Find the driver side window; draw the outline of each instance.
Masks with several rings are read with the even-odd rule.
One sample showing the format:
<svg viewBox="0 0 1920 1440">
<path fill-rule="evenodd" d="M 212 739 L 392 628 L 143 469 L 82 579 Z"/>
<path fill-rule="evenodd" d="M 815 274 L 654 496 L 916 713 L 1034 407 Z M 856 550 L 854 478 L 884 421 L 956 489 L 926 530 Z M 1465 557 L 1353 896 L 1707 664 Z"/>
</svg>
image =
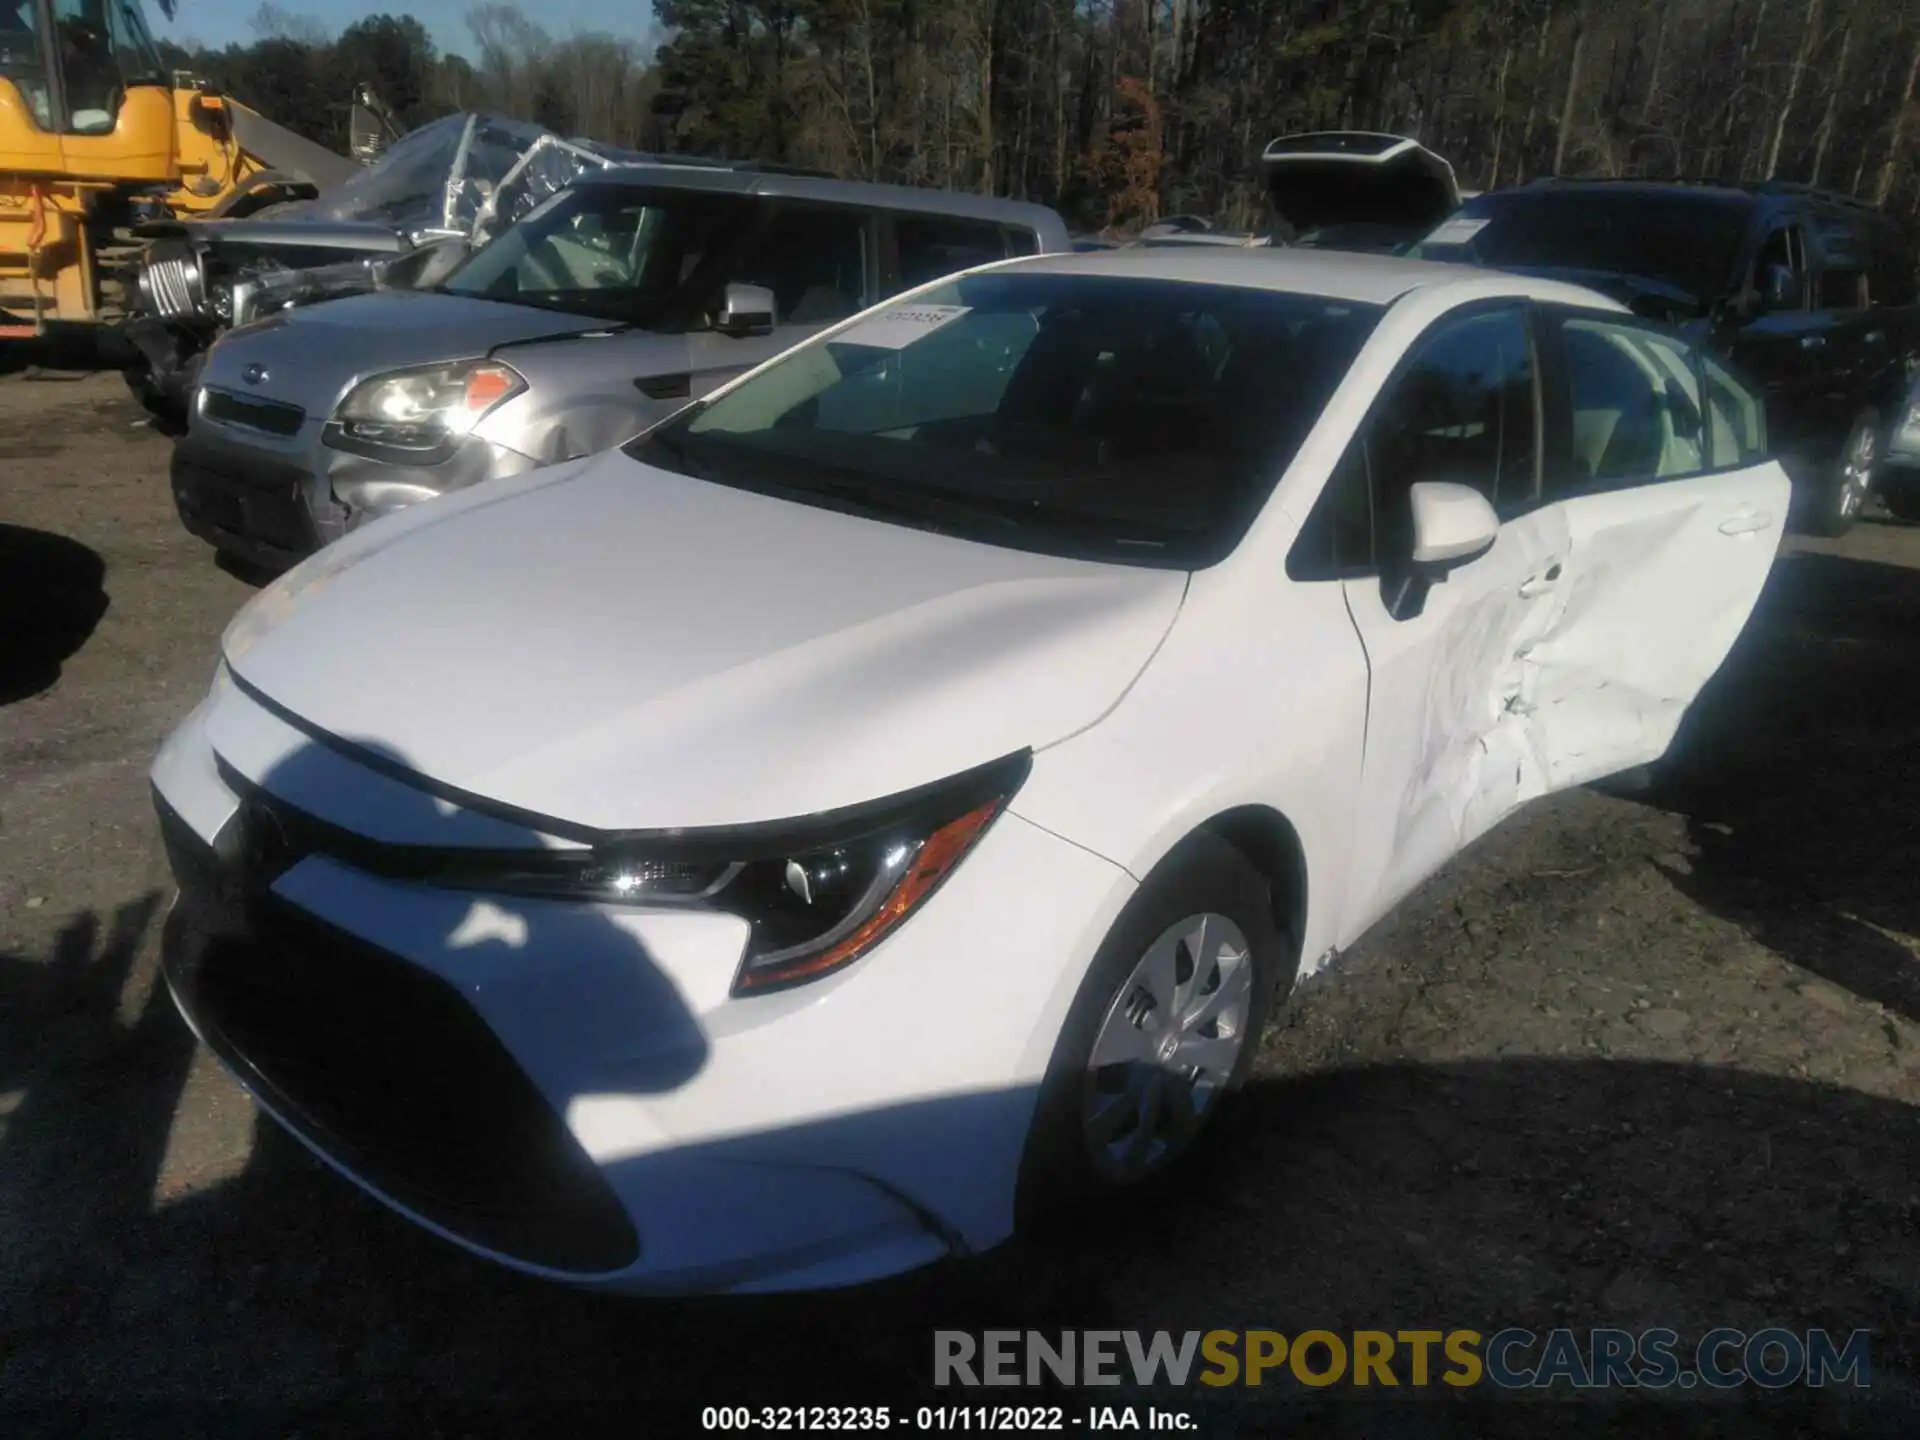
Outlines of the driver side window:
<svg viewBox="0 0 1920 1440">
<path fill-rule="evenodd" d="M 60 68 L 66 91 L 69 131 L 81 135 L 104 134 L 113 131 L 126 84 L 114 45 L 113 18 L 100 0 L 56 0 L 54 11 Z"/>
<path fill-rule="evenodd" d="M 26 104 L 33 124 L 43 131 L 53 129 L 50 94 L 42 60 L 35 7 L 31 0 L 0 0 L 0 77 L 13 82 Z"/>
<path fill-rule="evenodd" d="M 1331 476 L 1289 558 L 1289 573 L 1296 579 L 1340 577 L 1395 570 L 1412 555 L 1411 486 L 1422 481 L 1461 483 L 1481 492 L 1504 520 L 1526 512 L 1538 502 L 1540 462 L 1539 387 L 1526 308 L 1516 304 L 1444 320 L 1415 344 Z"/>
<path fill-rule="evenodd" d="M 1755 290 L 1767 300 L 1769 309 L 1775 311 L 1804 309 L 1805 275 L 1804 248 L 1798 227 L 1790 223 L 1781 225 L 1767 235 L 1758 254 L 1751 282 Z"/>
</svg>

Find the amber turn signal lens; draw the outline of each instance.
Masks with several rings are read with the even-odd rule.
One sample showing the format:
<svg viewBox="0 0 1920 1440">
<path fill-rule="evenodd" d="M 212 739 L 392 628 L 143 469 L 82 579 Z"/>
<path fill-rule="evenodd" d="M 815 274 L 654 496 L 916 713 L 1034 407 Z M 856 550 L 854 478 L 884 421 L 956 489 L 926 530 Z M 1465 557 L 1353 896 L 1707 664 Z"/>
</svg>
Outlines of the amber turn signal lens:
<svg viewBox="0 0 1920 1440">
<path fill-rule="evenodd" d="M 484 411 L 513 392 L 517 385 L 515 376 L 503 367 L 493 366 L 481 366 L 475 368 L 467 378 L 464 396 L 464 406 L 470 412 Z"/>
</svg>

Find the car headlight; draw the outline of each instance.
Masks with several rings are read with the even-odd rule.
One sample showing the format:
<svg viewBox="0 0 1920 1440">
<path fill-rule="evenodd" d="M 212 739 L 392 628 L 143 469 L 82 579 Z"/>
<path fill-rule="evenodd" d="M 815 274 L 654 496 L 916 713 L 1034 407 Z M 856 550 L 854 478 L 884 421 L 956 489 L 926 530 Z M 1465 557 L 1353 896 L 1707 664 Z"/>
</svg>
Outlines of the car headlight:
<svg viewBox="0 0 1920 1440">
<path fill-rule="evenodd" d="M 686 907 L 729 913 L 747 921 L 751 932 L 732 988 L 735 995 L 760 994 L 821 978 L 850 964 L 878 944 L 934 893 L 1008 804 L 1029 771 L 1031 754 L 1024 751 L 913 792 L 788 824 L 615 838 L 589 851 L 468 854 L 438 850 L 407 859 L 402 846 L 356 860 L 370 868 L 442 886 L 645 907 Z"/>
<path fill-rule="evenodd" d="M 445 459 L 453 447 L 490 411 L 527 388 L 524 378 L 504 363 L 481 360 L 417 367 L 374 376 L 355 387 L 341 403 L 325 432 L 327 443 L 336 448 L 388 458 L 433 462 Z"/>
</svg>

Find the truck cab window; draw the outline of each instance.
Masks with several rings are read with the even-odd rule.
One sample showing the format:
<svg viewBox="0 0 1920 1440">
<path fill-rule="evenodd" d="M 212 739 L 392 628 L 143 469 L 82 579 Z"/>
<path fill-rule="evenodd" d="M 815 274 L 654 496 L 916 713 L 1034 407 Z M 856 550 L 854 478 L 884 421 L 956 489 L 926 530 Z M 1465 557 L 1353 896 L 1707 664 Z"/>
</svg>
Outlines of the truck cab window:
<svg viewBox="0 0 1920 1440">
<path fill-rule="evenodd" d="M 33 0 L 0 0 L 0 80 L 11 81 L 20 94 L 34 123 L 44 131 L 52 128 L 51 101 Z"/>
<path fill-rule="evenodd" d="M 60 66 L 65 86 L 69 131 L 85 136 L 112 132 L 128 87 L 165 83 L 165 73 L 156 47 L 134 0 L 56 0 L 53 9 Z"/>
</svg>

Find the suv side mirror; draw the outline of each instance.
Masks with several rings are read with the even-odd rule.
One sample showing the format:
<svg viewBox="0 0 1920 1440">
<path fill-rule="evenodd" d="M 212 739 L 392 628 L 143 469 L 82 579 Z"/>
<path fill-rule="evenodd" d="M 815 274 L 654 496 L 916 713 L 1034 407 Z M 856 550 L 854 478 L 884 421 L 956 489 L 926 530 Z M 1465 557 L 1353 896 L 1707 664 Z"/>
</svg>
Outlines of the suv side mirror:
<svg viewBox="0 0 1920 1440">
<path fill-rule="evenodd" d="M 1395 620 L 1409 620 L 1421 614 L 1431 586 L 1444 580 L 1449 571 L 1485 553 L 1497 539 L 1501 521 L 1481 492 L 1468 484 L 1445 481 L 1422 481 L 1410 486 L 1412 549 L 1403 571 L 1382 575 L 1382 599 Z"/>
<path fill-rule="evenodd" d="M 1794 308 L 1800 301 L 1800 290 L 1798 277 L 1790 267 L 1782 265 L 1768 265 L 1763 272 L 1761 294 L 1761 302 L 1765 309 Z"/>
<path fill-rule="evenodd" d="M 775 295 L 767 287 L 733 282 L 725 286 L 721 303 L 714 317 L 714 329 L 735 338 L 772 334 L 775 326 Z"/>
</svg>

